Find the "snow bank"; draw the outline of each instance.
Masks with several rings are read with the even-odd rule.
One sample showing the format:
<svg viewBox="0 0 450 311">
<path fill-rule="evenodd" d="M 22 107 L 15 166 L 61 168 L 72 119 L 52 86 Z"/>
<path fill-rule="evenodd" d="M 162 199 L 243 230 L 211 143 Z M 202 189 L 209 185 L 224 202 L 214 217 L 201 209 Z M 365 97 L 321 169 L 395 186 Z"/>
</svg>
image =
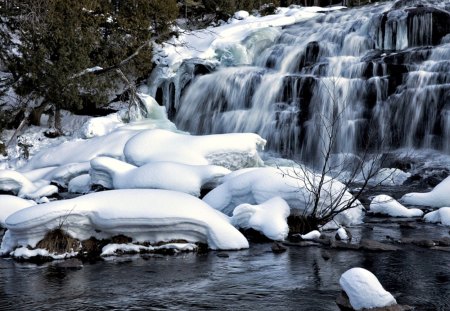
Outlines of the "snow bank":
<svg viewBox="0 0 450 311">
<path fill-rule="evenodd" d="M 416 205 L 428 206 L 435 207 L 441 207 L 450 206 L 450 175 L 440 183 L 431 191 L 427 193 L 410 193 L 406 194 L 402 197 L 400 201 L 405 204 Z"/>
<path fill-rule="evenodd" d="M 231 223 L 238 228 L 249 229 L 253 229 L 260 232 L 270 239 L 278 241 L 284 240 L 288 236 L 289 230 L 287 222 L 287 218 L 290 213 L 290 209 L 287 203 L 281 197 L 275 197 L 259 205 L 241 204 L 234 209 L 232 218 L 231 219 Z"/>
<path fill-rule="evenodd" d="M 353 268 L 343 273 L 339 281 L 342 288 L 346 293 L 349 298 L 350 303 L 355 310 L 368 309 L 381 307 L 385 307 L 397 304 L 395 298 L 383 288 L 374 274 L 367 270 L 362 268 Z"/>
<path fill-rule="evenodd" d="M 423 216 L 423 212 L 420 209 L 414 208 L 409 209 L 405 207 L 397 201 L 391 197 L 386 195 L 378 195 L 372 199 L 370 206 L 370 211 L 373 213 L 386 215 L 394 217 L 419 217 Z"/>
<path fill-rule="evenodd" d="M 248 243 L 244 236 L 229 223 L 229 219 L 200 200 L 187 194 L 163 190 L 114 190 L 85 195 L 77 198 L 38 205 L 19 211 L 9 216 L 6 220 L 7 229 L 1 245 L 0 254 L 7 254 L 18 247 L 29 245 L 33 248 L 43 238 L 48 231 L 57 228 L 61 228 L 74 238 L 84 240 L 93 236 L 99 239 L 103 239 L 122 234 L 132 238 L 134 242 L 148 242 L 152 243 L 182 239 L 191 242 L 199 242 L 206 243 L 212 249 L 226 249 L 233 250 L 248 248 Z"/>
<path fill-rule="evenodd" d="M 226 178 L 225 182 L 207 194 L 203 199 L 206 203 L 228 215 L 232 214 L 235 207 L 241 204 L 261 204 L 272 198 L 279 196 L 287 202 L 291 210 L 291 214 L 301 214 L 310 212 L 312 207 L 312 193 L 307 189 L 312 187 L 308 182 L 317 183 L 319 180 L 319 176 L 307 171 L 308 176 L 303 175 L 306 171 L 290 168 L 278 168 L 267 167 L 254 169 L 230 178 Z M 322 190 L 318 213 L 320 213 L 332 204 L 338 209 L 342 208 L 344 204 L 353 198 L 351 194 L 345 190 L 344 185 L 336 180 L 326 177 Z M 344 211 L 336 216 L 334 220 L 339 224 L 348 225 L 362 223 L 362 205 L 356 200 L 353 204 L 353 208 Z M 335 201 L 337 197 L 341 197 L 340 203 Z"/>
<path fill-rule="evenodd" d="M 447 226 L 450 226 L 450 207 L 443 207 L 438 210 L 428 213 L 424 216 L 424 220 L 427 222 L 434 223 L 440 223 Z"/>
<path fill-rule="evenodd" d="M 234 170 L 245 167 L 261 166 L 263 163 L 258 154 L 258 148 L 264 148 L 266 141 L 256 134 L 250 133 L 238 133 L 196 136 L 186 135 L 172 132 L 165 130 L 149 130 L 142 132 L 131 139 L 125 144 L 124 152 L 127 162 L 139 166 L 152 162 L 165 161 L 193 165 L 216 165 L 223 166 L 229 169 Z"/>
<path fill-rule="evenodd" d="M 0 226 L 5 227 L 5 221 L 8 216 L 20 210 L 36 204 L 35 202 L 16 197 L 17 196 L 7 195 L 0 195 Z"/>
<path fill-rule="evenodd" d="M 218 184 L 220 178 L 231 172 L 228 169 L 218 166 L 207 165 L 197 166 L 168 162 L 159 162 L 149 163 L 139 167 L 134 166 L 116 159 L 105 157 L 100 157 L 92 160 L 90 173 L 92 184 L 98 184 L 109 189 L 131 189 L 138 188 L 161 189 L 172 190 L 187 193 L 196 196 L 200 196 L 200 191 L 202 187 L 208 184 L 212 186 Z"/>
<path fill-rule="evenodd" d="M 176 127 L 172 122 L 168 120 L 164 107 L 160 107 L 152 97 L 144 94 L 139 94 L 139 96 L 144 102 L 147 118 L 126 124 L 123 124 L 115 128 L 105 121 L 95 121 L 91 119 L 86 126 L 83 136 L 88 137 L 94 137 L 90 139 L 80 139 L 66 142 L 56 146 L 42 150 L 32 157 L 19 171 L 26 172 L 36 169 L 52 166 L 61 166 L 73 163 L 79 163 L 88 162 L 92 159 L 98 156 L 108 156 L 121 159 L 123 158 L 123 148 L 129 139 L 141 131 L 155 129 L 163 129 L 171 131 L 177 131 Z M 103 133 L 108 133 L 102 136 L 95 136 Z"/>
</svg>

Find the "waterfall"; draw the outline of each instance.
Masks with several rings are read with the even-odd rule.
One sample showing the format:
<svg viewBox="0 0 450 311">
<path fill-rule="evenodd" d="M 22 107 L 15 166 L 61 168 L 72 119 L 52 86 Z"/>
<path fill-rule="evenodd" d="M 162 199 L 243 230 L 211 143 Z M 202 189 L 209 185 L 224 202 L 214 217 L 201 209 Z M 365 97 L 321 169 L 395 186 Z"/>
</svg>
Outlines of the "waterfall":
<svg viewBox="0 0 450 311">
<path fill-rule="evenodd" d="M 205 70 L 199 70 L 196 66 L 204 69 L 207 65 L 194 61 L 180 69 L 176 77 L 164 81 L 156 80 L 152 90 L 161 94 L 160 103 L 166 106 L 179 128 L 197 134 L 236 132 L 256 132 L 269 141 L 267 147 L 284 155 L 297 155 L 308 161 L 319 158 L 330 141 L 328 124 L 333 123 L 333 153 L 355 153 L 368 146 L 372 148 L 396 148 L 401 147 L 434 148 L 450 153 L 450 1 L 402 1 L 387 3 L 324 13 L 283 28 L 273 28 L 255 31 L 236 45 L 222 46 L 217 49 L 217 62 Z"/>
</svg>

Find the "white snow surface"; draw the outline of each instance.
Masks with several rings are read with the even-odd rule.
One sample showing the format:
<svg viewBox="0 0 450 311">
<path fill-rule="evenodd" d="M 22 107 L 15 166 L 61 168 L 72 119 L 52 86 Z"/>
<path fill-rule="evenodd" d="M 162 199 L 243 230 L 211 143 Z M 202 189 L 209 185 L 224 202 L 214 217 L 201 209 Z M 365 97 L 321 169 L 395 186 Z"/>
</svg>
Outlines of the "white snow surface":
<svg viewBox="0 0 450 311">
<path fill-rule="evenodd" d="M 298 213 L 302 214 L 305 211 L 310 212 L 312 207 L 312 194 L 308 189 L 308 184 L 307 179 L 318 183 L 319 176 L 307 171 L 308 178 L 302 177 L 305 172 L 301 170 L 288 167 L 277 168 L 269 167 L 265 167 L 247 171 L 242 174 L 236 174 L 235 177 L 227 178 L 225 182 L 207 194 L 203 199 L 206 203 L 228 215 L 232 215 L 234 208 L 239 205 L 245 203 L 254 205 L 263 203 L 272 198 L 278 196 L 285 200 L 288 204 L 292 213 Z M 321 194 L 321 199 L 319 203 L 320 210 L 324 210 L 329 207 L 331 202 L 339 209 L 343 207 L 345 202 L 350 200 L 354 197 L 347 191 L 343 192 L 341 203 L 335 202 L 337 196 L 345 190 L 343 184 L 327 176 Z M 334 219 L 338 224 L 349 225 L 362 223 L 362 212 L 363 208 L 360 202 L 356 200 L 353 204 L 353 207 L 338 214 Z"/>
<path fill-rule="evenodd" d="M 172 190 L 187 193 L 196 196 L 200 196 L 200 189 L 205 185 L 216 186 L 219 182 L 220 178 L 231 172 L 224 167 L 209 165 L 202 165 L 198 166 L 169 162 L 151 162 L 140 167 L 136 167 L 132 165 L 113 158 L 103 157 L 99 157 L 91 160 L 91 170 L 90 172 L 92 184 L 98 184 L 109 189 L 125 189 L 144 188 Z"/>
<path fill-rule="evenodd" d="M 151 243 L 181 239 L 191 242 L 200 242 L 208 244 L 209 248 L 233 250 L 248 248 L 248 242 L 244 236 L 230 224 L 227 217 L 193 196 L 177 192 L 162 190 L 135 189 L 131 190 L 116 190 L 93 193 L 72 199 L 52 202 L 33 206 L 19 211 L 9 216 L 5 221 L 7 230 L 1 244 L 0 254 L 6 254 L 21 246 L 28 246 L 35 247 L 48 231 L 60 227 L 73 237 L 82 240 L 88 239 L 92 236 L 100 239 L 107 238 L 120 234 L 131 237 L 134 242 L 147 242 Z"/>
<path fill-rule="evenodd" d="M 288 236 L 289 230 L 287 222 L 287 218 L 290 213 L 289 205 L 281 197 L 275 197 L 259 205 L 243 204 L 240 205 L 235 208 L 230 222 L 237 228 L 250 229 L 250 228 L 260 232 L 270 239 L 278 241 L 282 241 Z"/>
<path fill-rule="evenodd" d="M 250 133 L 237 133 L 195 136 L 171 132 L 170 131 L 158 129 L 144 131 L 131 138 L 124 147 L 124 154 L 127 162 L 139 166 L 152 162 L 165 161 L 193 165 L 216 165 L 223 166 L 229 169 L 234 170 L 245 167 L 262 166 L 263 163 L 258 153 L 258 149 L 263 149 L 267 141 L 256 134 Z"/>
<path fill-rule="evenodd" d="M 387 195 L 378 195 L 372 199 L 370 206 L 370 211 L 373 213 L 386 215 L 394 217 L 423 217 L 423 211 L 419 209 L 415 208 L 407 208 L 393 198 Z"/>
<path fill-rule="evenodd" d="M 353 268 L 343 273 L 339 281 L 339 282 L 343 290 L 345 291 L 349 298 L 350 303 L 355 310 L 370 309 L 380 307 L 385 307 L 397 304 L 395 298 L 388 292 L 382 286 L 375 275 L 366 269 L 360 268 Z"/>
<path fill-rule="evenodd" d="M 435 211 L 428 213 L 424 216 L 424 220 L 427 222 L 434 223 L 440 223 L 446 226 L 450 226 L 450 207 L 443 207 Z"/>
<path fill-rule="evenodd" d="M 450 175 L 440 183 L 431 191 L 427 193 L 410 193 L 406 194 L 402 197 L 400 201 L 405 204 L 427 206 L 436 207 L 438 208 L 443 207 L 450 206 Z"/>
<path fill-rule="evenodd" d="M 36 204 L 35 202 L 23 199 L 15 196 L 9 195 L 0 195 L 0 226 L 5 227 L 5 221 L 8 216 L 22 209 L 32 206 Z"/>
<path fill-rule="evenodd" d="M 29 179 L 19 172 L 12 170 L 0 170 L 0 190 L 7 192 L 10 192 L 20 197 L 30 199 L 37 200 L 45 196 L 49 196 L 54 194 L 58 192 L 58 188 L 54 185 L 50 185 L 50 181 L 46 180 L 40 180 L 33 183 Z"/>
<path fill-rule="evenodd" d="M 411 174 L 395 168 L 383 168 L 378 171 L 378 172 L 374 177 L 369 180 L 369 184 L 372 185 L 378 185 L 393 186 L 402 185 L 411 175 Z"/>
</svg>

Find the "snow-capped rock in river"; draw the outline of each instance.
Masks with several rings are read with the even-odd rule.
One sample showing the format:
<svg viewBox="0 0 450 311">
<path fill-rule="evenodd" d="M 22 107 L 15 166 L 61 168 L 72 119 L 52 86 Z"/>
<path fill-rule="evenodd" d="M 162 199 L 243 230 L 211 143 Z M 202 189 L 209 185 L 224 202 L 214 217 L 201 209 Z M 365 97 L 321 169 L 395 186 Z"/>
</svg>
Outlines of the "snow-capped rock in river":
<svg viewBox="0 0 450 311">
<path fill-rule="evenodd" d="M 194 136 L 176 133 L 165 130 L 148 130 L 140 133 L 128 141 L 124 148 L 124 152 L 127 162 L 139 166 L 152 162 L 163 161 L 174 162 L 192 165 L 220 165 L 232 170 L 246 167 L 261 166 L 263 163 L 258 154 L 258 149 L 263 149 L 267 142 L 257 134 L 247 133 L 236 133 L 198 136 Z"/>
<path fill-rule="evenodd" d="M 14 213 L 19 210 L 32 206 L 36 204 L 35 202 L 23 199 L 15 196 L 9 195 L 0 195 L 0 226 L 5 227 L 5 221 L 8 216 Z"/>
<path fill-rule="evenodd" d="M 349 298 L 351 306 L 356 310 L 369 309 L 374 308 L 385 307 L 397 304 L 396 300 L 390 293 L 385 290 L 378 280 L 376 276 L 366 269 L 360 268 L 353 268 L 343 273 L 339 281 L 341 286 Z"/>
<path fill-rule="evenodd" d="M 406 194 L 401 198 L 401 202 L 405 204 L 426 206 L 437 207 L 443 207 L 450 206 L 450 175 L 440 183 L 431 191 L 427 193 L 410 193 Z"/>
<path fill-rule="evenodd" d="M 231 223 L 238 228 L 249 229 L 253 229 L 260 232 L 270 239 L 278 241 L 284 240 L 288 236 L 289 230 L 287 219 L 290 213 L 290 209 L 286 201 L 279 197 L 275 197 L 259 205 L 241 204 L 234 209 L 232 218 L 231 219 Z"/>
<path fill-rule="evenodd" d="M 202 187 L 208 185 L 211 187 L 217 185 L 220 178 L 231 172 L 224 167 L 209 165 L 190 165 L 171 162 L 152 162 L 139 167 L 108 157 L 99 157 L 91 160 L 91 169 L 90 173 L 91 179 L 91 183 L 100 185 L 108 189 L 131 189 L 138 188 L 161 189 L 172 190 L 187 193 L 196 196 L 200 196 L 200 191 Z"/>
<path fill-rule="evenodd" d="M 424 216 L 424 220 L 427 222 L 434 223 L 440 223 L 447 226 L 450 226 L 450 207 L 443 207 L 438 210 L 428 213 Z"/>
<path fill-rule="evenodd" d="M 228 215 L 232 215 L 234 208 L 241 204 L 261 204 L 272 198 L 279 196 L 287 202 L 291 210 L 291 214 L 302 214 L 305 212 L 310 213 L 312 206 L 312 197 L 313 193 L 307 189 L 311 189 L 311 183 L 319 183 L 320 177 L 309 171 L 287 167 L 278 169 L 269 167 L 248 170 L 242 174 L 237 174 L 231 178 L 226 178 L 225 182 L 207 194 L 203 199 L 206 203 Z M 326 176 L 325 181 L 323 185 L 319 207 L 318 214 L 325 210 L 333 204 L 335 209 L 341 209 L 345 203 L 350 201 L 353 197 L 349 192 L 345 191 L 345 186 L 338 181 Z M 362 222 L 362 206 L 358 200 L 355 200 L 350 209 L 344 211 L 336 216 L 334 220 L 338 223 L 345 225 L 357 224 Z M 339 202 L 336 202 L 337 198 L 341 198 Z"/>
<path fill-rule="evenodd" d="M 50 181 L 46 180 L 40 180 L 33 183 L 29 179 L 19 172 L 12 170 L 0 170 L 0 190 L 6 192 L 10 192 L 20 197 L 28 199 L 37 200 L 45 196 L 50 196 L 58 192 L 58 188 L 54 185 L 50 185 Z"/>
<path fill-rule="evenodd" d="M 6 220 L 7 231 L 4 235 L 0 250 L 0 254 L 7 254 L 16 248 L 29 245 L 34 248 L 49 230 L 60 228 L 67 232 L 70 236 L 79 240 L 84 240 L 93 237 L 104 239 L 121 234 L 132 238 L 134 242 L 147 242 L 154 243 L 162 241 L 181 240 L 206 243 L 212 249 L 223 249 L 234 250 L 248 248 L 248 243 L 245 237 L 229 223 L 229 218 L 215 210 L 200 200 L 187 194 L 163 190 L 115 190 L 89 194 L 73 199 L 52 202 L 35 206 L 21 210 L 9 216 Z"/>
<path fill-rule="evenodd" d="M 370 206 L 370 212 L 377 214 L 381 214 L 390 216 L 395 217 L 420 217 L 423 215 L 423 211 L 419 209 L 415 208 L 408 209 L 393 198 L 387 195 L 378 195 L 372 199 Z"/>
</svg>

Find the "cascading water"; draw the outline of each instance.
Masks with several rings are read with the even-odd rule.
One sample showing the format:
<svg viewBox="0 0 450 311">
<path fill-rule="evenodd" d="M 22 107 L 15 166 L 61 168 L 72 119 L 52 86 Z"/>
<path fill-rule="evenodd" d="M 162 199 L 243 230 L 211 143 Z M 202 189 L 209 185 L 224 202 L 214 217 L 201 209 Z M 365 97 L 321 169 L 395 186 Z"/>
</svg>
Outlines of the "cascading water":
<svg viewBox="0 0 450 311">
<path fill-rule="evenodd" d="M 196 75 L 194 66 L 206 66 L 200 63 L 180 71 L 175 80 L 156 81 L 161 97 L 160 101 L 174 114 L 176 123 L 181 129 L 198 134 L 233 132 L 255 132 L 268 140 L 268 147 L 283 154 L 301 156 L 306 160 L 319 158 L 330 139 L 333 139 L 333 153 L 352 153 L 368 145 L 382 144 L 386 148 L 411 147 L 436 148 L 450 153 L 450 1 L 401 1 L 325 13 L 288 27 L 257 30 L 241 42 L 240 46 L 215 51 L 221 64 L 215 71 L 212 67 Z"/>
</svg>

